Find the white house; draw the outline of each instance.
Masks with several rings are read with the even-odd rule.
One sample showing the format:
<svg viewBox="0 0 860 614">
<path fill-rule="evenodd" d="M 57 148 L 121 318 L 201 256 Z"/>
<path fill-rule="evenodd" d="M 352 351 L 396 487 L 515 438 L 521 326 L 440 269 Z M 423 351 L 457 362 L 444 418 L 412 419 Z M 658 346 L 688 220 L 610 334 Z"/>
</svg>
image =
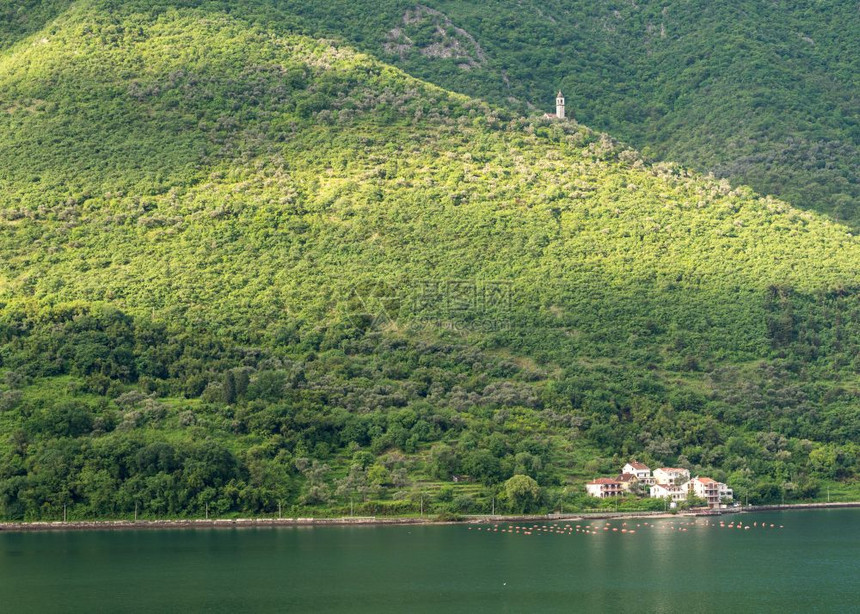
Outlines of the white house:
<svg viewBox="0 0 860 614">
<path fill-rule="evenodd" d="M 654 470 L 653 475 L 657 484 L 684 484 L 690 480 L 690 474 L 689 470 L 681 468 L 664 467 Z"/>
<path fill-rule="evenodd" d="M 623 473 L 615 478 L 615 481 L 619 482 L 624 490 L 631 493 L 632 488 L 639 482 L 638 478 L 634 475 L 629 473 Z"/>
<path fill-rule="evenodd" d="M 713 480 L 712 478 L 697 476 L 688 482 L 687 487 L 688 491 L 692 492 L 698 497 L 706 501 L 710 507 L 717 507 L 725 500 L 730 500 L 734 497 L 732 490 L 728 488 L 726 484 Z"/>
<path fill-rule="evenodd" d="M 623 495 L 624 490 L 623 485 L 619 482 L 610 478 L 598 478 L 593 481 L 586 484 L 586 489 L 589 495 L 599 498 L 604 498 Z"/>
<path fill-rule="evenodd" d="M 668 499 L 673 502 L 680 502 L 685 500 L 687 495 L 687 487 L 673 484 L 656 484 L 651 487 L 650 492 L 650 498 L 661 498 Z"/>
<path fill-rule="evenodd" d="M 626 464 L 625 464 L 622 470 L 622 474 L 631 474 L 635 476 L 639 482 L 650 485 L 656 483 L 656 479 L 652 476 L 650 468 L 644 464 L 636 461 L 632 461 Z"/>
<path fill-rule="evenodd" d="M 589 495 L 599 498 L 621 496 L 627 493 L 647 493 L 652 498 L 660 498 L 669 500 L 674 508 L 678 503 L 686 500 L 690 493 L 706 501 L 710 507 L 717 507 L 733 499 L 733 491 L 725 484 L 707 477 L 697 476 L 691 480 L 689 470 L 675 467 L 662 467 L 653 471 L 645 464 L 632 460 L 624 465 L 621 474 L 614 478 L 602 477 L 586 484 L 586 489 Z M 650 492 L 645 488 L 640 486 L 650 486 Z"/>
</svg>

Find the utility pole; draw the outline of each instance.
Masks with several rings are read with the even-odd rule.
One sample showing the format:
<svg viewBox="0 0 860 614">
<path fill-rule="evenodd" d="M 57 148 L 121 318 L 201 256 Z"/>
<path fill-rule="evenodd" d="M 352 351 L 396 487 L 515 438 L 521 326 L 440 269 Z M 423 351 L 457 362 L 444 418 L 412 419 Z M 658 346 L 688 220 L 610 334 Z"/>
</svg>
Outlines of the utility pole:
<svg viewBox="0 0 860 614">
<path fill-rule="evenodd" d="M 134 517 L 134 521 L 137 522 L 138 516 L 138 504 L 136 501 L 135 506 Z"/>
<path fill-rule="evenodd" d="M 491 515 L 495 516 L 495 498 L 493 495 L 492 500 L 492 511 Z"/>
<path fill-rule="evenodd" d="M 423 517 L 423 493 L 421 493 L 420 498 L 420 517 L 424 518 Z"/>
<path fill-rule="evenodd" d="M 282 503 L 279 499 L 278 506 L 278 518 L 281 519 L 282 517 Z"/>
<path fill-rule="evenodd" d="M 354 516 L 354 500 L 351 496 L 350 501 L 350 515 L 351 517 Z"/>
<path fill-rule="evenodd" d="M 827 502 L 830 503 L 830 488 L 828 485 L 827 490 Z"/>
<path fill-rule="evenodd" d="M 65 523 L 67 520 L 67 504 L 64 503 L 63 510 L 63 522 Z"/>
<path fill-rule="evenodd" d="M 205 516 L 208 521 L 209 515 L 209 506 L 208 501 L 205 505 Z"/>
</svg>

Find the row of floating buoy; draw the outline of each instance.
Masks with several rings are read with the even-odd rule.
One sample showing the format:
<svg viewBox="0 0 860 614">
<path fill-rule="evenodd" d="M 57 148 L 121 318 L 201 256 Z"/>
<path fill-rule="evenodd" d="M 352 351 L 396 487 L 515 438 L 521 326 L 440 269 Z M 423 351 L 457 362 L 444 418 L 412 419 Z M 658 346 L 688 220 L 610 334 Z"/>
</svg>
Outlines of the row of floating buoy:
<svg viewBox="0 0 860 614">
<path fill-rule="evenodd" d="M 627 527 L 626 521 L 621 527 L 614 527 L 609 523 L 605 523 L 602 527 L 599 523 L 583 525 L 579 524 L 575 526 L 571 524 L 561 525 L 556 524 L 548 525 L 510 525 L 500 528 L 499 524 L 483 527 L 477 527 L 477 531 L 484 531 L 488 533 L 503 533 L 529 535 L 540 534 L 572 535 L 576 533 L 587 534 L 597 534 L 602 531 L 607 532 L 613 532 L 627 534 L 636 534 L 636 529 Z M 468 527 L 470 531 L 474 527 Z"/>
<path fill-rule="evenodd" d="M 752 525 L 745 525 L 740 522 L 736 523 L 733 521 L 727 524 L 722 520 L 719 524 L 719 528 L 739 529 L 748 530 L 752 528 L 766 528 L 775 529 L 773 528 L 783 529 L 785 525 L 777 525 L 771 522 L 770 524 L 763 522 L 759 524 L 758 521 L 754 521 Z M 711 526 L 717 526 L 717 525 L 711 522 Z"/>
<path fill-rule="evenodd" d="M 751 525 L 737 521 L 713 523 L 707 522 L 655 523 L 646 522 L 638 523 L 633 527 L 624 522 L 619 526 L 613 526 L 610 522 L 584 524 L 557 524 L 543 525 L 539 524 L 525 525 L 493 525 L 476 527 L 477 531 L 483 531 L 487 533 L 501 533 L 526 535 L 541 534 L 572 535 L 577 533 L 594 535 L 602 533 L 636 534 L 637 529 L 647 528 L 680 532 L 688 532 L 690 527 L 699 528 L 715 527 L 739 530 L 749 530 L 758 528 L 767 529 L 783 529 L 784 525 L 754 521 Z M 474 530 L 470 525 L 467 530 Z"/>
</svg>

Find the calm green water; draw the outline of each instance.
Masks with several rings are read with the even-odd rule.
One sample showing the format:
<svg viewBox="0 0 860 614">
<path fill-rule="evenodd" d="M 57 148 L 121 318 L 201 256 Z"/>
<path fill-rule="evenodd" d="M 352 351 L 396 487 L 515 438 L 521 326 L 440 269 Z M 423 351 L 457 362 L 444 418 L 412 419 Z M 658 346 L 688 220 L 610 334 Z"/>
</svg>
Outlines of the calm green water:
<svg viewBox="0 0 860 614">
<path fill-rule="evenodd" d="M 653 521 L 654 527 L 639 527 L 634 535 L 608 531 L 595 535 L 534 533 L 530 536 L 469 530 L 466 526 L 307 528 L 0 534 L 0 612 L 234 612 L 238 611 L 307 612 L 774 612 L 860 612 L 860 510 L 827 510 L 723 517 L 727 523 L 740 518 L 746 524 L 772 522 L 785 528 L 740 530 L 707 526 L 682 526 L 691 520 Z"/>
</svg>

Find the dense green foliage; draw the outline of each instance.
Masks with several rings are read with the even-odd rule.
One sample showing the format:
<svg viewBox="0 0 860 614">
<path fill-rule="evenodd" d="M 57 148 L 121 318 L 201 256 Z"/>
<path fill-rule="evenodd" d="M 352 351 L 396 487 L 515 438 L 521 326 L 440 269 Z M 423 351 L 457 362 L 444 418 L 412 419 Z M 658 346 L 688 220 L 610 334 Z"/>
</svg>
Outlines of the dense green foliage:
<svg viewBox="0 0 860 614">
<path fill-rule="evenodd" d="M 0 0 L 0 50 L 4 49 L 24 37 L 38 31 L 72 4 L 73 0 Z"/>
<path fill-rule="evenodd" d="M 857 475 L 860 242 L 843 225 L 667 163 L 648 165 L 635 152 L 575 123 L 531 119 L 437 88 L 348 48 L 284 31 L 284 20 L 269 27 L 265 4 L 231 15 L 212 4 L 88 1 L 73 6 L 0 54 L 0 349 L 0 515 L 7 518 L 56 518 L 65 504 L 77 516 L 167 515 L 275 513 L 281 505 L 296 513 L 479 512 L 497 504 L 510 511 L 587 506 L 582 479 L 615 470 L 632 456 L 654 464 L 680 464 L 727 481 L 752 502 L 815 497 L 824 485 L 850 489 Z"/>
<path fill-rule="evenodd" d="M 792 204 L 838 216 L 856 226 L 860 220 L 860 166 L 860 99 L 858 95 L 860 13 L 855 2 L 836 0 L 776 4 L 752 0 L 723 3 L 704 0 L 654 2 L 497 0 L 484 2 L 382 0 L 371 3 L 351 0 L 323 2 L 286 1 L 274 5 L 301 17 L 304 30 L 342 38 L 420 77 L 471 96 L 478 96 L 521 111 L 536 107 L 551 112 L 556 88 L 565 90 L 568 112 L 584 123 L 630 142 L 651 157 L 678 162 L 780 196 Z"/>
</svg>

